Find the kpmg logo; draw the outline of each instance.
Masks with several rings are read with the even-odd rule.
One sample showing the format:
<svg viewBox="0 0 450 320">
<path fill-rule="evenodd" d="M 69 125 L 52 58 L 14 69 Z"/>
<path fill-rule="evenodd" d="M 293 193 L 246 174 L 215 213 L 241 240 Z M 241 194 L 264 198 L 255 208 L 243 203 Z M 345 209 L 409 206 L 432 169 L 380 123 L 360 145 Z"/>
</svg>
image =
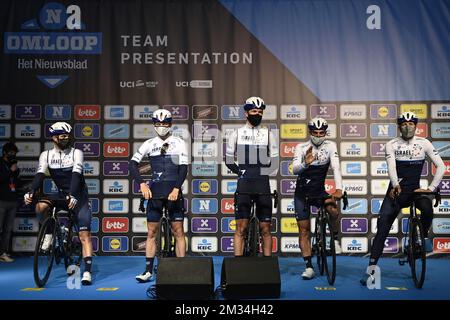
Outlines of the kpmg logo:
<svg viewBox="0 0 450 320">
<path fill-rule="evenodd" d="M 41 137 L 41 125 L 39 124 L 16 124 L 15 129 L 15 136 L 16 138 L 27 139 L 36 139 Z"/>
<path fill-rule="evenodd" d="M 49 105 L 45 105 L 45 119 L 48 120 L 70 120 L 71 118 L 71 106 L 69 105 L 57 105 L 47 104 Z"/>
<path fill-rule="evenodd" d="M 342 218 L 341 221 L 341 232 L 344 233 L 351 233 L 364 234 L 368 232 L 368 222 L 367 218 Z"/>
<path fill-rule="evenodd" d="M 367 144 L 364 142 L 341 142 L 340 147 L 340 155 L 343 157 L 366 157 L 367 155 Z"/>
<path fill-rule="evenodd" d="M 347 179 L 349 180 L 343 179 L 344 189 L 348 194 L 353 195 L 366 195 L 367 193 L 367 180 L 365 180 Z"/>
<path fill-rule="evenodd" d="M 41 106 L 39 105 L 16 105 L 15 108 L 15 119 L 18 120 L 40 120 L 41 118 Z"/>
<path fill-rule="evenodd" d="M 342 104 L 340 107 L 340 118 L 343 120 L 363 120 L 367 118 L 366 111 L 366 105 L 362 104 Z"/>
<path fill-rule="evenodd" d="M 306 105 L 281 105 L 281 119 L 284 120 L 306 120 L 307 115 L 306 112 Z"/>
<path fill-rule="evenodd" d="M 105 124 L 104 127 L 104 138 L 107 139 L 127 139 L 130 137 L 130 133 L 129 124 Z"/>
<path fill-rule="evenodd" d="M 336 113 L 337 115 L 336 109 L 336 105 L 332 104 L 320 104 L 316 105 L 311 105 L 310 108 L 310 114 L 311 118 L 318 117 L 324 118 L 324 119 L 328 120 L 332 120 L 336 119 Z"/>
<path fill-rule="evenodd" d="M 129 120 L 130 116 L 130 112 L 129 107 L 128 105 L 107 105 L 105 106 L 104 119 L 107 120 Z"/>
<path fill-rule="evenodd" d="M 353 123 L 349 124 L 341 124 L 340 127 L 340 135 L 342 139 L 363 139 L 367 137 L 366 126 L 368 125 L 361 123 Z"/>
<path fill-rule="evenodd" d="M 191 231 L 194 233 L 216 233 L 218 230 L 218 222 L 217 218 L 201 218 L 195 217 L 191 219 Z"/>
<path fill-rule="evenodd" d="M 240 105 L 223 105 L 221 110 L 221 114 L 222 120 L 241 120 L 245 119 L 244 110 L 242 106 Z"/>
<path fill-rule="evenodd" d="M 159 109 L 159 105 L 135 105 L 133 108 L 133 116 L 134 120 L 151 120 L 153 115 L 153 112 L 158 109 Z"/>
<path fill-rule="evenodd" d="M 195 214 L 214 214 L 218 212 L 218 200 L 213 198 L 196 198 L 192 199 L 192 213 Z"/>
<path fill-rule="evenodd" d="M 197 158 L 212 158 L 217 157 L 217 152 L 218 152 L 217 148 L 217 144 L 215 142 L 209 143 L 198 142 L 194 142 L 193 145 L 193 156 Z"/>
<path fill-rule="evenodd" d="M 394 104 L 371 104 L 370 107 L 370 115 L 371 119 L 378 120 L 392 120 L 397 118 L 397 106 Z"/>
<path fill-rule="evenodd" d="M 75 142 L 74 147 L 75 145 L 75 148 L 80 150 L 83 151 L 85 157 L 99 157 L 100 155 L 100 143 L 98 142 Z"/>
<path fill-rule="evenodd" d="M 386 124 L 382 123 L 373 123 L 371 124 L 370 125 L 370 132 L 371 138 L 378 139 L 388 139 L 395 138 L 397 134 L 397 125 L 395 124 L 390 123 Z"/>
<path fill-rule="evenodd" d="M 11 105 L 0 105 L 0 120 L 10 120 L 12 116 L 11 107 Z"/>
<path fill-rule="evenodd" d="M 188 120 L 189 116 L 189 107 L 186 105 L 164 105 L 163 108 L 171 112 L 173 119 L 178 120 Z"/>
<path fill-rule="evenodd" d="M 127 161 L 104 161 L 103 164 L 103 175 L 108 176 L 128 176 L 129 174 L 129 162 Z"/>
<path fill-rule="evenodd" d="M 294 252 L 299 253 L 301 250 L 298 237 L 282 237 L 281 240 L 281 244 L 280 246 L 281 252 Z"/>
<path fill-rule="evenodd" d="M 448 104 L 432 104 L 431 107 L 431 115 L 432 119 L 450 119 L 450 105 Z"/>
<path fill-rule="evenodd" d="M 218 106 L 216 105 L 195 105 L 192 107 L 193 113 L 193 120 L 217 120 L 218 118 Z"/>
<path fill-rule="evenodd" d="M 74 131 L 74 135 L 76 139 L 99 139 L 100 137 L 100 125 L 98 124 L 84 124 L 76 123 L 75 126 Z"/>
<path fill-rule="evenodd" d="M 34 176 L 37 172 L 38 167 L 38 163 L 35 161 L 19 161 L 17 164 L 20 170 L 20 175 L 23 176 Z"/>
</svg>

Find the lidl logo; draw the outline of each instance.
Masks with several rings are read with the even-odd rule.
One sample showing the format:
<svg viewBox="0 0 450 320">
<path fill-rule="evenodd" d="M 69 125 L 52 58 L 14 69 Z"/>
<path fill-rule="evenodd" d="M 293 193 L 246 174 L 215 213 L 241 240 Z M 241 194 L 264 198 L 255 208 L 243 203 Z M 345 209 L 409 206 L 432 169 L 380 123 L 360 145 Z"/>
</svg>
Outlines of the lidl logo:
<svg viewBox="0 0 450 320">
<path fill-rule="evenodd" d="M 224 233 L 234 233 L 236 229 L 236 221 L 235 219 L 230 217 L 231 218 L 226 217 L 228 218 L 222 218 L 221 223 L 221 232 Z"/>
<path fill-rule="evenodd" d="M 102 240 L 102 248 L 103 252 L 124 252 L 128 251 L 128 244 L 129 240 L 128 237 L 124 236 L 119 236 L 121 237 L 103 237 Z"/>
<path fill-rule="evenodd" d="M 100 137 L 100 125 L 98 124 L 75 124 L 74 133 L 75 131 L 75 138 L 80 139 L 99 139 Z"/>
<path fill-rule="evenodd" d="M 397 106 L 394 104 L 371 104 L 370 107 L 370 113 L 371 119 L 380 120 L 392 120 L 397 118 Z"/>
<path fill-rule="evenodd" d="M 192 189 L 193 194 L 213 194 L 213 195 L 217 194 L 218 190 L 218 181 L 214 179 L 207 179 L 209 180 L 201 179 L 195 179 L 193 180 L 192 181 Z"/>
</svg>

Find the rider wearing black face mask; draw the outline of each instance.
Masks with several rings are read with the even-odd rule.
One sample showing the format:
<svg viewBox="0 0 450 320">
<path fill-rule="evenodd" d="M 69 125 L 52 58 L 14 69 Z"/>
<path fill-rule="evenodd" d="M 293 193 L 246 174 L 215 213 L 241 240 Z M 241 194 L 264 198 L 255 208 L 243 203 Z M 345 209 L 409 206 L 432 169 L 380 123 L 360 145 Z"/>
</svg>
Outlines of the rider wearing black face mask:
<svg viewBox="0 0 450 320">
<path fill-rule="evenodd" d="M 17 209 L 17 195 L 16 188 L 19 182 L 19 176 L 20 170 L 18 169 L 16 157 L 18 150 L 14 143 L 8 142 L 3 147 L 2 153 L 3 155 L 0 161 L 0 230 L 2 230 L 0 240 L 0 261 L 5 262 L 11 262 L 15 261 L 9 256 L 9 245 L 13 227 L 14 220 Z"/>
<path fill-rule="evenodd" d="M 230 171 L 238 175 L 237 191 L 243 193 L 270 193 L 269 174 L 276 173 L 278 166 L 278 143 L 273 132 L 266 127 L 261 127 L 260 125 L 265 107 L 264 101 L 258 97 L 247 98 L 244 108 L 247 119 L 246 125 L 234 131 L 228 138 L 226 152 L 226 165 Z M 236 222 L 237 224 L 234 239 L 234 248 L 235 256 L 240 256 L 243 254 L 244 234 L 248 226 L 250 213 L 251 202 L 250 195 L 239 194 L 237 198 Z M 270 196 L 256 196 L 256 214 L 260 221 L 261 232 L 263 240 L 263 252 L 264 256 L 270 256 L 272 243 L 271 239 L 270 230 L 272 211 L 272 202 Z"/>
</svg>

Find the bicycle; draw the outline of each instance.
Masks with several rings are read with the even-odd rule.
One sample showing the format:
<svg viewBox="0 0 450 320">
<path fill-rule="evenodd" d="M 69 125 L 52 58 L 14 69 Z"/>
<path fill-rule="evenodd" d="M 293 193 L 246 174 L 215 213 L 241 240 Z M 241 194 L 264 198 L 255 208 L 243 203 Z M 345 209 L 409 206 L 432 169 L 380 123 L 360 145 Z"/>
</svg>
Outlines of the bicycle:
<svg viewBox="0 0 450 320">
<path fill-rule="evenodd" d="M 74 238 L 78 236 L 78 228 L 75 219 L 75 214 L 72 210 L 68 210 L 68 227 L 59 222 L 60 213 L 67 207 L 67 197 L 53 200 L 54 202 L 51 215 L 45 219 L 40 228 L 37 239 L 36 246 L 34 252 L 33 272 L 35 284 L 39 287 L 44 287 L 48 280 L 55 260 L 57 266 L 63 259 L 67 275 L 70 276 L 77 272 L 68 270 L 69 266 L 76 265 L 79 269 L 82 259 L 81 242 L 74 242 Z M 48 247 L 43 250 L 44 237 L 49 234 L 53 237 Z"/>
<path fill-rule="evenodd" d="M 251 210 L 249 219 L 249 223 L 246 234 L 244 238 L 244 248 L 243 255 L 249 257 L 254 257 L 258 256 L 259 251 L 260 239 L 259 220 L 255 213 L 256 209 L 256 205 L 255 196 L 270 196 L 274 198 L 274 208 L 277 208 L 278 202 L 278 194 L 276 190 L 272 193 L 262 193 L 236 192 L 234 193 L 235 213 L 237 209 L 237 195 L 251 195 Z"/>
<path fill-rule="evenodd" d="M 435 203 L 434 207 L 437 207 L 441 201 L 440 189 L 438 187 L 435 192 L 416 192 L 402 193 L 400 194 L 414 195 L 414 199 L 410 207 L 410 213 L 408 219 L 407 235 L 403 247 L 403 257 L 399 258 L 399 263 L 402 267 L 407 261 L 410 266 L 412 277 L 416 288 L 421 289 L 425 280 L 426 266 L 426 260 L 425 241 L 422 224 L 420 220 L 417 216 L 415 201 L 418 196 L 435 196 Z M 420 263 L 416 261 L 420 259 Z"/>
<path fill-rule="evenodd" d="M 175 247 L 176 249 L 176 240 L 172 232 L 168 210 L 168 201 L 167 197 L 162 197 L 154 198 L 154 197 L 149 200 L 163 200 L 163 213 L 159 222 L 159 228 L 157 237 L 156 241 L 157 249 L 157 258 L 176 257 Z M 146 213 L 146 208 L 144 204 L 147 199 L 141 197 L 139 209 L 142 212 Z M 175 201 L 180 201 L 183 205 L 183 197 L 181 197 Z M 184 206 L 182 206 L 182 210 L 184 210 Z M 147 204 L 148 207 L 148 201 Z"/>
<path fill-rule="evenodd" d="M 331 227 L 329 215 L 325 209 L 325 200 L 330 199 L 331 195 L 319 197 L 306 197 L 305 201 L 309 210 L 313 201 L 318 201 L 319 205 L 317 216 L 315 223 L 315 230 L 313 238 L 313 244 L 312 248 L 317 260 L 317 264 L 321 276 L 326 272 L 328 283 L 333 286 L 336 276 L 336 260 L 335 241 L 335 237 Z M 347 193 L 345 191 L 342 197 L 343 205 L 343 210 L 346 210 L 348 203 Z"/>
</svg>

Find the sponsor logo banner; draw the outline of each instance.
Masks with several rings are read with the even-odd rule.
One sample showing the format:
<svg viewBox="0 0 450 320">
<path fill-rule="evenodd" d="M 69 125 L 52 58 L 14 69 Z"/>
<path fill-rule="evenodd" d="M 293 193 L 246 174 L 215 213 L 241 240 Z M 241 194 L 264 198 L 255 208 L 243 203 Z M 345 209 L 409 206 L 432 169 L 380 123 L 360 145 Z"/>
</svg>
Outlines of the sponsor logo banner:
<svg viewBox="0 0 450 320">
<path fill-rule="evenodd" d="M 366 142 L 341 142 L 340 145 L 340 156 L 343 157 L 347 157 L 351 158 L 356 157 L 366 157 L 367 155 L 367 146 Z"/>
<path fill-rule="evenodd" d="M 307 116 L 306 111 L 306 105 L 281 105 L 280 109 L 281 115 L 281 119 L 284 120 L 306 120 Z"/>
<path fill-rule="evenodd" d="M 367 118 L 366 109 L 366 105 L 362 104 L 343 104 L 341 105 L 340 106 L 340 116 L 341 120 L 363 120 Z"/>
<path fill-rule="evenodd" d="M 340 127 L 340 137 L 343 139 L 365 139 L 367 136 L 367 125 L 364 123 L 352 123 L 350 124 L 341 124 Z"/>
<path fill-rule="evenodd" d="M 128 250 L 128 245 L 129 241 L 128 237 L 124 236 L 120 236 L 116 237 L 109 236 L 107 237 L 103 237 L 102 240 L 102 251 L 105 252 L 127 252 Z"/>
<path fill-rule="evenodd" d="M 310 108 L 310 114 L 311 118 L 318 117 L 320 117 L 327 120 L 332 120 L 336 119 L 337 112 L 336 111 L 336 105 L 332 104 L 322 104 L 318 105 L 311 105 Z"/>
<path fill-rule="evenodd" d="M 397 118 L 397 106 L 394 104 L 371 104 L 370 107 L 370 115 L 371 119 L 378 120 L 393 120 Z"/>
</svg>

